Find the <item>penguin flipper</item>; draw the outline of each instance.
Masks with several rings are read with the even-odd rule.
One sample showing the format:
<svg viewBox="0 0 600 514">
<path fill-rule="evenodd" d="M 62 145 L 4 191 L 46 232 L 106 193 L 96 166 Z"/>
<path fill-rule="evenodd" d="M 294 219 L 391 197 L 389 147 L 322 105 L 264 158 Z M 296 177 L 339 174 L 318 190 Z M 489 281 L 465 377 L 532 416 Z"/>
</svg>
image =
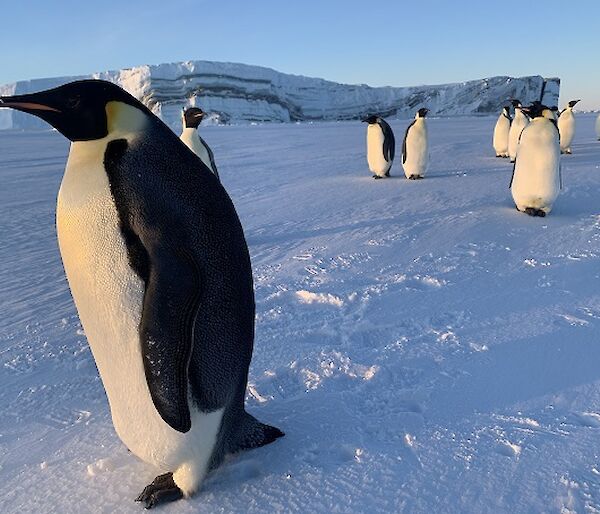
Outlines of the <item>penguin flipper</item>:
<svg viewBox="0 0 600 514">
<path fill-rule="evenodd" d="M 194 324 L 198 309 L 200 289 L 199 277 L 194 268 L 192 259 L 181 250 L 175 252 L 161 247 L 150 251 L 150 259 L 153 264 L 146 286 L 141 321 L 139 329 L 146 380 L 153 402 L 162 419 L 175 430 L 184 433 L 191 429 L 191 421 L 188 400 L 188 369 L 193 347 Z"/>
<path fill-rule="evenodd" d="M 211 148 L 210 147 L 205 141 L 202 137 L 198 136 L 201 142 L 207 150 L 212 170 L 214 174 L 219 180 L 220 182 L 220 177 L 218 172 L 214 158 L 214 155 Z"/>
<path fill-rule="evenodd" d="M 229 445 L 228 450 L 231 454 L 241 451 L 260 447 L 272 443 L 277 439 L 285 435 L 282 431 L 275 427 L 261 423 L 251 415 L 244 411 L 244 417 L 238 433 L 238 437 Z"/>
<path fill-rule="evenodd" d="M 383 155 L 387 162 L 392 162 L 394 158 L 395 154 L 395 138 L 392 130 L 388 123 L 381 119 L 378 122 L 382 130 L 384 136 L 383 151 Z"/>
</svg>

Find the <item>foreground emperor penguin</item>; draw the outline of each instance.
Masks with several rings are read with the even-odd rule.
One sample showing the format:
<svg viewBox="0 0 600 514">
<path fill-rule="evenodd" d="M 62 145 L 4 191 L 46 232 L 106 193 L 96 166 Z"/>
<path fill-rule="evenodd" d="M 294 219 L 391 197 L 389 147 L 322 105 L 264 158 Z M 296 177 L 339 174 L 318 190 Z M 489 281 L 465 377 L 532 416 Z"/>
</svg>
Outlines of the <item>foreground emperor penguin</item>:
<svg viewBox="0 0 600 514">
<path fill-rule="evenodd" d="M 392 130 L 388 123 L 382 118 L 375 115 L 371 115 L 361 121 L 368 123 L 367 132 L 367 160 L 374 179 L 379 179 L 390 176 L 390 170 L 393 163 L 395 152 L 395 138 Z"/>
<path fill-rule="evenodd" d="M 523 111 L 521 101 L 513 99 L 511 102 L 515 110 L 514 118 L 510 126 L 508 145 L 508 153 L 511 162 L 514 162 L 517 152 L 517 148 L 519 143 L 519 139 L 523 130 L 529 124 L 529 119 Z"/>
<path fill-rule="evenodd" d="M 422 108 L 417 111 L 414 121 L 407 127 L 404 138 L 402 150 L 402 160 L 404 171 L 406 178 L 413 180 L 423 178 L 428 167 L 429 155 L 428 132 L 425 118 L 429 110 L 425 108 Z"/>
<path fill-rule="evenodd" d="M 575 117 L 573 111 L 573 107 L 581 100 L 571 100 L 566 107 L 560 114 L 557 123 L 560 135 L 560 147 L 561 153 L 570 154 L 572 153 L 571 144 L 575 134 Z"/>
<path fill-rule="evenodd" d="M 180 136 L 181 141 L 197 155 L 202 161 L 213 173 L 219 179 L 218 171 L 214 160 L 214 156 L 212 151 L 208 145 L 198 133 L 198 128 L 206 113 L 196 106 L 191 108 L 184 109 L 182 113 L 183 130 Z"/>
<path fill-rule="evenodd" d="M 141 103 L 113 83 L 87 79 L 38 93 L 0 98 L 0 105 L 36 115 L 49 123 L 72 142 L 66 168 L 58 196 L 57 223 L 59 245 L 69 285 L 108 398 L 116 432 L 133 454 L 164 471 L 136 498 L 148 508 L 159 502 L 175 500 L 196 492 L 209 470 L 221 464 L 226 454 L 264 445 L 283 435 L 278 429 L 261 423 L 245 411 L 244 399 L 253 344 L 255 307 L 250 260 L 244 234 L 232 202 L 215 176 L 169 129 Z"/>
<path fill-rule="evenodd" d="M 501 157 L 505 158 L 508 157 L 508 142 L 510 129 L 512 118 L 510 115 L 510 106 L 504 106 L 494 128 L 493 139 L 493 146 L 497 157 Z"/>
<path fill-rule="evenodd" d="M 534 103 L 531 107 L 523 108 L 532 117 L 532 121 L 523 129 L 514 167 L 510 188 L 513 199 L 518 210 L 533 216 L 544 216 L 550 212 L 560 190 L 560 156 L 559 135 L 553 112 L 547 107 L 539 103 Z"/>
</svg>

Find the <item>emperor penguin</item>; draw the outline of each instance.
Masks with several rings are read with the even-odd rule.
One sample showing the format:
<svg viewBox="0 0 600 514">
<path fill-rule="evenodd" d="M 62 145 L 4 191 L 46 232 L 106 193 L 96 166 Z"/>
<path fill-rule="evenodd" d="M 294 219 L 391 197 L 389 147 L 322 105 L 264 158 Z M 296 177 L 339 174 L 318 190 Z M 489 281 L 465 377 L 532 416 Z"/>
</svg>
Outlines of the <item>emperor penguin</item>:
<svg viewBox="0 0 600 514">
<path fill-rule="evenodd" d="M 118 86 L 101 80 L 83 80 L 33 94 L 0 97 L 0 105 L 35 115 L 49 123 L 72 142 L 57 202 L 57 226 L 59 246 L 70 289 L 107 394 L 115 431 L 132 453 L 162 471 L 136 498 L 147 507 L 189 496 L 199 489 L 207 473 L 221 463 L 227 454 L 268 444 L 284 434 L 279 429 L 261 423 L 245 411 L 244 400 L 254 335 L 255 306 L 250 258 L 242 227 L 231 200 L 213 173 L 145 106 Z"/>
<path fill-rule="evenodd" d="M 510 113 L 510 106 L 504 106 L 494 128 L 493 141 L 493 146 L 497 157 L 508 158 L 508 143 L 510 128 L 512 120 Z"/>
<path fill-rule="evenodd" d="M 538 102 L 527 108 L 523 108 L 533 119 L 523 130 L 518 148 L 510 186 L 512 196 L 517 209 L 532 216 L 544 216 L 550 212 L 561 187 L 559 134 L 553 112 L 547 107 Z"/>
<path fill-rule="evenodd" d="M 212 151 L 208 145 L 198 133 L 198 128 L 206 113 L 199 108 L 195 107 L 182 110 L 183 129 L 180 137 L 181 141 L 197 155 L 202 161 L 213 173 L 219 179 L 218 171 L 214 160 L 214 156 Z"/>
<path fill-rule="evenodd" d="M 417 112 L 413 121 L 407 128 L 405 133 L 402 150 L 402 161 L 405 175 L 409 180 L 423 179 L 429 162 L 428 133 L 425 117 L 429 111 L 427 108 L 420 108 Z"/>
<path fill-rule="evenodd" d="M 508 152 L 511 163 L 515 161 L 519 139 L 523 130 L 529 124 L 529 119 L 523 111 L 521 101 L 512 98 L 511 102 L 515 112 L 513 120 L 510 127 L 508 143 Z"/>
<path fill-rule="evenodd" d="M 392 130 L 388 123 L 382 118 L 376 115 L 370 115 L 361 121 L 368 123 L 367 132 L 367 160 L 374 179 L 379 179 L 390 176 L 390 171 L 395 154 L 395 138 Z"/>
<path fill-rule="evenodd" d="M 599 114 L 596 120 L 595 128 L 596 130 L 596 134 L 599 141 L 600 141 L 600 114 Z"/>
<path fill-rule="evenodd" d="M 558 118 L 558 123 L 557 123 L 560 135 L 560 147 L 561 153 L 570 154 L 572 153 L 571 144 L 575 134 L 575 117 L 573 113 L 573 107 L 581 100 L 573 100 L 568 103 L 566 108 L 561 112 Z"/>
</svg>

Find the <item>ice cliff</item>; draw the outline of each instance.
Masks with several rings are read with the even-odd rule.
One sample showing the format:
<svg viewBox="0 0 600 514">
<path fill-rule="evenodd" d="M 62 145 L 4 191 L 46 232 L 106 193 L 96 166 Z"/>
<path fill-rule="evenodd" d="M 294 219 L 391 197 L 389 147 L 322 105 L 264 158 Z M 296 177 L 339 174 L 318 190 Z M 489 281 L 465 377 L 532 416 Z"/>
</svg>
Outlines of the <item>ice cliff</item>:
<svg viewBox="0 0 600 514">
<path fill-rule="evenodd" d="M 180 125 L 180 113 L 183 106 L 198 106 L 210 113 L 213 122 L 230 123 L 261 121 L 280 122 L 357 119 L 369 113 L 378 113 L 388 117 L 412 117 L 415 110 L 422 106 L 429 107 L 431 115 L 454 116 L 498 113 L 508 97 L 516 97 L 525 103 L 537 99 L 551 106 L 558 104 L 560 79 L 532 76 L 516 78 L 503 76 L 452 84 L 409 87 L 377 87 L 342 84 L 322 79 L 286 74 L 267 68 L 242 64 L 201 61 L 140 66 L 128 69 L 95 73 L 89 76 L 67 77 L 27 80 L 0 86 L 0 95 L 24 94 L 50 88 L 74 80 L 85 78 L 100 78 L 117 83 L 147 105 L 168 124 L 176 130 Z M 27 129 L 44 127 L 44 123 L 32 116 L 6 109 L 0 111 L 0 129 Z"/>
</svg>

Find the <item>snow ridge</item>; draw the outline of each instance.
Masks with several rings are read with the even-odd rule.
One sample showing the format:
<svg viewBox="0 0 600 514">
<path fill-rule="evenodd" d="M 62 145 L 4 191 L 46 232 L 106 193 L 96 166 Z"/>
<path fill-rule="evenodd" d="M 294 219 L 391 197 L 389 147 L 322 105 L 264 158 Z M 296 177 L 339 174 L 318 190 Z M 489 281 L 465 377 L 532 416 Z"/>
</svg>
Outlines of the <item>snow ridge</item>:
<svg viewBox="0 0 600 514">
<path fill-rule="evenodd" d="M 433 115 L 448 116 L 497 113 L 510 97 L 517 97 L 524 103 L 540 99 L 549 105 L 557 105 L 561 79 L 536 76 L 516 78 L 501 76 L 453 84 L 409 87 L 377 87 L 342 84 L 322 79 L 281 73 L 272 69 L 244 64 L 203 61 L 185 61 L 187 62 L 140 66 L 128 69 L 100 72 L 86 76 L 64 77 L 29 80 L 0 86 L 0 95 L 24 94 L 49 88 L 74 80 L 92 78 L 108 80 L 118 84 L 143 102 L 173 128 L 179 127 L 181 107 L 200 105 L 218 123 L 271 122 L 283 122 L 357 119 L 369 113 L 376 113 L 393 118 L 412 117 L 418 106 L 427 106 Z M 16 112 L 3 109 L 0 113 L 0 129 L 34 129 L 47 127 L 39 119 Z"/>
</svg>

